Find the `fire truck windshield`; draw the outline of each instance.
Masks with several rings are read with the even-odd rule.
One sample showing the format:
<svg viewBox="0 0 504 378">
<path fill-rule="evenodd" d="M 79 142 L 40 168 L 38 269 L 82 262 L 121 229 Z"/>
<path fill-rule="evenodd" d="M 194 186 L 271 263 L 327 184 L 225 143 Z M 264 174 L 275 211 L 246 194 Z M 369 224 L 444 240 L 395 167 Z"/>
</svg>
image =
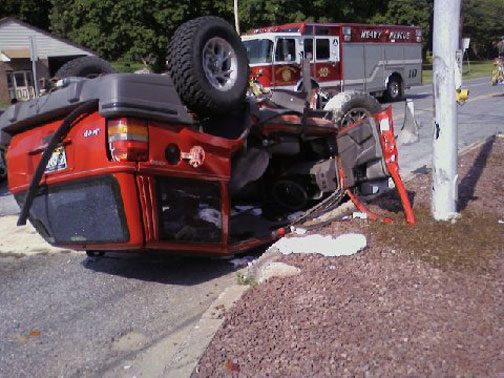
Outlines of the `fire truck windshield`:
<svg viewBox="0 0 504 378">
<path fill-rule="evenodd" d="M 259 39 L 257 40 L 248 40 L 243 42 L 246 48 L 249 61 L 250 64 L 263 63 L 272 63 L 272 57 L 273 41 L 266 39 Z"/>
</svg>

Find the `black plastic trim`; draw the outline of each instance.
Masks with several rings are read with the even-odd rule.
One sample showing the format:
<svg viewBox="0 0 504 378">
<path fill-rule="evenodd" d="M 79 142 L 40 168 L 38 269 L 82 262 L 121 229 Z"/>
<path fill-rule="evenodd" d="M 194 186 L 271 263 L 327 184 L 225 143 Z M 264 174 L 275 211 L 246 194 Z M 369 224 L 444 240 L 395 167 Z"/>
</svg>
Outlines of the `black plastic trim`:
<svg viewBox="0 0 504 378">
<path fill-rule="evenodd" d="M 138 104 L 122 102 L 113 102 L 115 103 L 106 104 L 101 107 L 101 109 L 125 108 L 138 109 L 145 110 L 143 111 L 148 111 L 164 113 L 174 115 L 179 114 L 175 111 L 170 109 L 166 109 L 157 107 L 147 106 L 139 106 Z"/>
<path fill-rule="evenodd" d="M 35 222 L 32 216 L 29 217 L 30 221 L 41 235 L 51 244 L 58 245 L 80 245 L 84 244 L 89 245 L 96 244 L 102 244 L 125 243 L 130 240 L 130 234 L 126 218 L 126 214 L 124 209 L 124 205 L 119 184 L 115 177 L 108 175 L 102 175 L 89 178 L 51 185 L 51 190 L 54 192 L 60 192 L 75 187 L 83 188 L 96 184 L 106 184 L 111 188 L 117 208 L 118 216 L 120 221 L 123 237 L 120 239 L 106 241 L 94 240 L 86 240 L 85 243 L 81 241 L 68 241 L 58 242 L 56 239 L 53 243 L 46 238 L 51 236 L 40 221 Z M 22 192 L 14 196 L 20 207 L 21 207 L 25 200 L 27 192 Z M 36 196 L 43 195 L 49 191 L 49 185 L 43 185 L 37 189 Z M 41 224 L 44 228 L 43 232 L 39 231 Z M 45 231 L 47 235 L 43 235 Z"/>
</svg>

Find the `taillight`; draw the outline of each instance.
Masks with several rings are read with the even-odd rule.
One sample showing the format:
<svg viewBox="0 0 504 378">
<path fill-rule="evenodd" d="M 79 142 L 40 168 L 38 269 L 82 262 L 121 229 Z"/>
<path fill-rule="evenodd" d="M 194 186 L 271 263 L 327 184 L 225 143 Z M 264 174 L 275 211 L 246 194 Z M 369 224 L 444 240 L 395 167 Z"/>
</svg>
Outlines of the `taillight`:
<svg viewBox="0 0 504 378">
<path fill-rule="evenodd" d="M 108 137 L 109 149 L 112 161 L 144 161 L 148 160 L 148 126 L 147 121 L 133 118 L 121 118 L 117 119 L 111 119 L 107 120 Z"/>
</svg>

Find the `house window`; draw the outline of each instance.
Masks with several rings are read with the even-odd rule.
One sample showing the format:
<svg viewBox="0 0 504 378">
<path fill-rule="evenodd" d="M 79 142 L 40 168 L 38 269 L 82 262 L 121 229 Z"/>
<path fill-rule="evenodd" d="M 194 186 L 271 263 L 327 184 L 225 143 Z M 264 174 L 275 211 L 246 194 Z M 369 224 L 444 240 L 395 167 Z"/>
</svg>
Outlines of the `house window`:
<svg viewBox="0 0 504 378">
<path fill-rule="evenodd" d="M 6 73 L 7 81 L 7 85 L 9 96 L 10 99 L 14 99 L 16 97 L 15 94 L 15 88 L 13 76 L 13 72 L 11 71 L 7 71 Z"/>
</svg>

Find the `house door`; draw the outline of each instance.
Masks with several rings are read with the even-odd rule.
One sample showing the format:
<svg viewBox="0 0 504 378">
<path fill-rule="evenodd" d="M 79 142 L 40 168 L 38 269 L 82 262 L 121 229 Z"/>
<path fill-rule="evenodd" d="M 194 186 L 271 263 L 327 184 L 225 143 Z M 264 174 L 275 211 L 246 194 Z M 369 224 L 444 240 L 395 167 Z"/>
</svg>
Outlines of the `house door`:
<svg viewBox="0 0 504 378">
<path fill-rule="evenodd" d="M 7 71 L 7 80 L 9 95 L 11 99 L 16 99 L 20 101 L 24 101 L 32 99 L 36 97 L 34 88 L 33 83 L 33 77 L 32 72 L 27 70 L 21 71 Z"/>
</svg>

